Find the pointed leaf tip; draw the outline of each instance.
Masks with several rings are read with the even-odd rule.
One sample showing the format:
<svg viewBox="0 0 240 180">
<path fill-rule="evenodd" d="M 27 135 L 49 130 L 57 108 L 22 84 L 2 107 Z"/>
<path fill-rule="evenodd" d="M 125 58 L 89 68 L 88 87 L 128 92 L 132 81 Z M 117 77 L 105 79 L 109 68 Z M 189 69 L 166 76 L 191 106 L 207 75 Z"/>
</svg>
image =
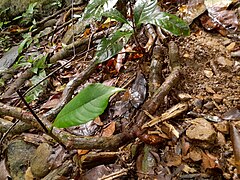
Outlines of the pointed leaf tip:
<svg viewBox="0 0 240 180">
<path fill-rule="evenodd" d="M 103 113 L 106 108 L 108 104 L 109 97 L 115 93 L 121 91 L 125 90 L 123 89 L 110 86 L 106 86 L 102 84 L 98 83 L 94 84 L 89 85 L 81 91 L 67 104 L 65 106 L 60 112 L 57 116 L 53 124 L 53 126 L 60 128 L 64 128 L 84 124 L 92 120 Z"/>
</svg>

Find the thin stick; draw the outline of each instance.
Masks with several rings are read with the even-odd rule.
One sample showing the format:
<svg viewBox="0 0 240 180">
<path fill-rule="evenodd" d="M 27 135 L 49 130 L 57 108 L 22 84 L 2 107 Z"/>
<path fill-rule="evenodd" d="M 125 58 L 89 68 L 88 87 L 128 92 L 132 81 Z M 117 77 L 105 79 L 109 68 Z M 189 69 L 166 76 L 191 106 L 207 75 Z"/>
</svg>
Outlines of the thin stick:
<svg viewBox="0 0 240 180">
<path fill-rule="evenodd" d="M 72 57 L 72 58 L 62 65 L 54 70 L 54 71 L 49 74 L 44 78 L 41 80 L 36 84 L 29 88 L 23 95 L 24 96 L 30 91 L 40 84 L 41 83 L 51 76 L 56 72 L 65 66 L 72 61 L 73 61 L 76 56 L 76 55 Z M 94 48 L 94 47 L 90 49 L 79 54 L 78 56 L 80 56 L 88 52 L 93 50 Z"/>
<path fill-rule="evenodd" d="M 29 110 L 40 125 L 47 134 L 48 134 L 48 130 L 41 120 L 40 119 L 29 105 L 26 101 L 22 95 L 19 91 L 18 89 L 17 92 L 17 93 L 26 106 Z"/>
</svg>

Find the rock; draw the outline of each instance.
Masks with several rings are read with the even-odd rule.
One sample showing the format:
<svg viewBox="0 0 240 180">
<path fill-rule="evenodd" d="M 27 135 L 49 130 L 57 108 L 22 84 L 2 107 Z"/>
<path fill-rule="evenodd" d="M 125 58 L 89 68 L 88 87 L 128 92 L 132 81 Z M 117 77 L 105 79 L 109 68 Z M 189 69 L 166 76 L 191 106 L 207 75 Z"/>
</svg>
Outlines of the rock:
<svg viewBox="0 0 240 180">
<path fill-rule="evenodd" d="M 233 42 L 229 44 L 226 48 L 228 51 L 232 51 L 234 48 L 236 44 L 236 42 Z"/>
<path fill-rule="evenodd" d="M 201 109 L 203 104 L 203 100 L 196 98 L 198 99 L 194 99 L 193 104 L 194 106 L 200 109 Z"/>
<path fill-rule="evenodd" d="M 226 38 L 226 40 L 225 40 L 221 43 L 225 46 L 229 45 L 231 43 L 231 39 Z"/>
<path fill-rule="evenodd" d="M 211 101 L 208 102 L 203 105 L 206 109 L 208 109 L 209 110 L 214 108 L 215 104 L 214 106 L 214 103 Z"/>
<path fill-rule="evenodd" d="M 220 132 L 224 134 L 229 134 L 229 125 L 227 121 L 221 121 L 223 122 L 215 123 L 213 124 L 216 129 Z"/>
<path fill-rule="evenodd" d="M 217 103 L 221 103 L 224 97 L 223 95 L 215 94 L 213 96 L 213 100 Z"/>
<path fill-rule="evenodd" d="M 206 86 L 205 88 L 208 93 L 216 94 L 214 93 L 216 93 L 213 89 L 213 88 L 207 85 Z"/>
<path fill-rule="evenodd" d="M 240 50 L 232 52 L 231 53 L 231 57 L 240 57 Z"/>
<path fill-rule="evenodd" d="M 207 78 L 211 78 L 213 76 L 213 72 L 210 70 L 204 70 L 204 74 Z"/>
<path fill-rule="evenodd" d="M 200 161 L 202 159 L 201 154 L 201 149 L 196 147 L 194 147 L 194 148 L 190 150 L 189 155 L 189 159 L 190 157 L 193 161 L 197 162 L 195 161 Z"/>
<path fill-rule="evenodd" d="M 218 64 L 222 65 L 224 67 L 229 66 L 233 66 L 233 61 L 230 60 L 222 56 L 218 57 L 217 60 Z"/>
<path fill-rule="evenodd" d="M 49 173 L 50 169 L 49 158 L 52 152 L 52 148 L 49 144 L 45 143 L 41 143 L 43 144 L 40 144 L 35 153 L 33 157 L 30 162 L 32 174 L 36 177 L 41 178 L 45 176 Z"/>
<path fill-rule="evenodd" d="M 15 61 L 18 55 L 18 46 L 13 46 L 9 51 L 5 53 L 3 57 L 0 60 L 0 72 L 5 70 L 9 68 Z"/>
<path fill-rule="evenodd" d="M 192 96 L 186 93 L 180 93 L 179 92 L 178 97 L 181 101 L 186 101 L 192 99 Z"/>
<path fill-rule="evenodd" d="M 203 118 L 197 118 L 192 121 L 192 125 L 186 130 L 186 133 L 187 137 L 193 140 L 197 140 L 204 141 L 208 143 L 214 143 L 214 142 L 216 138 L 216 133 L 210 122 L 209 122 Z"/>
<path fill-rule="evenodd" d="M 7 163 L 12 179 L 24 180 L 24 176 L 26 171 L 28 168 L 29 162 L 33 155 L 36 150 L 35 146 L 34 146 L 31 144 L 27 143 L 22 140 L 15 140 L 11 142 L 10 143 L 7 148 Z"/>
</svg>

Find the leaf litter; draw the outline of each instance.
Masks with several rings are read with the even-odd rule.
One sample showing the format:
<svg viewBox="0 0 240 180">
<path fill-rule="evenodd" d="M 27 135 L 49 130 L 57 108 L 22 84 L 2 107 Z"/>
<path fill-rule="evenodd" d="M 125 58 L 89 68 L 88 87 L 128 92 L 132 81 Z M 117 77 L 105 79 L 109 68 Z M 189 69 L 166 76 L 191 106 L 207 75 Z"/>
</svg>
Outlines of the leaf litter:
<svg viewBox="0 0 240 180">
<path fill-rule="evenodd" d="M 93 150 L 82 153 L 69 152 L 69 156 L 65 158 L 65 154 L 57 145 L 49 155 L 49 159 L 55 159 L 55 164 L 51 166 L 50 178 L 56 176 L 53 172 L 60 167 L 68 167 L 67 172 L 75 171 L 74 177 L 80 179 L 89 179 L 121 177 L 129 179 L 136 177 L 141 178 L 174 179 L 195 178 L 217 178 L 234 179 L 239 172 L 239 131 L 240 127 L 239 120 L 239 99 L 240 87 L 239 71 L 233 71 L 233 64 L 239 62 L 237 58 L 231 57 L 231 53 L 239 49 L 239 43 L 232 38 L 221 33 L 224 37 L 212 32 L 207 32 L 194 23 L 193 31 L 189 37 L 176 39 L 176 41 L 180 49 L 181 77 L 176 86 L 164 99 L 162 105 L 155 114 L 149 114 L 153 117 L 148 119 L 151 125 L 145 124 L 146 131 L 133 142 L 120 148 L 117 152 L 102 152 L 98 150 Z M 113 99 L 106 112 L 99 117 L 102 123 L 90 123 L 81 129 L 67 129 L 70 133 L 82 136 L 96 136 L 103 135 L 109 137 L 136 122 L 130 121 L 136 111 L 141 112 L 141 105 L 149 95 L 147 86 L 150 70 L 151 58 L 138 60 L 142 57 L 134 59 L 128 59 L 131 52 L 123 58 L 113 60 L 119 63 L 112 66 L 106 62 L 99 66 L 96 72 L 87 80 L 91 82 L 110 80 L 119 76 L 118 82 L 114 80 L 116 87 L 120 87 L 133 76 L 131 71 L 139 71 L 138 64 L 145 63 L 146 68 L 141 68 L 141 73 L 137 73 L 137 77 L 126 86 L 127 92 L 121 93 Z M 236 26 L 235 16 L 230 13 L 231 16 L 225 16 L 227 5 L 223 11 L 215 11 L 221 15 L 215 15 L 210 8 L 206 8 L 214 15 L 213 19 L 221 26 L 235 30 Z M 59 87 L 79 71 L 72 65 L 64 69 L 64 76 L 59 75 L 61 83 L 56 86 Z M 53 107 L 55 102 L 51 102 L 55 97 L 48 100 L 36 101 L 36 110 L 39 105 L 44 109 Z M 166 62 L 168 56 L 163 63 L 163 77 L 167 77 L 170 72 Z M 199 12 L 189 19 L 191 23 L 200 16 L 203 11 L 201 7 Z M 188 104 L 182 109 L 171 110 L 179 103 Z M 185 98 L 179 97 L 180 93 L 185 93 Z M 104 68 L 117 70 L 117 72 L 108 71 Z M 71 177 L 63 173 L 60 177 Z M 218 19 L 222 14 L 226 18 Z M 136 154 L 132 153 L 136 145 Z M 42 105 L 44 101 L 50 104 Z M 50 92 L 49 96 L 56 93 Z M 49 167 L 46 163 L 43 167 Z M 151 47 L 147 46 L 148 52 Z M 71 161 L 70 166 L 67 160 Z M 232 121 L 229 126 L 228 121 Z M 42 144 L 47 142 L 39 142 Z"/>
</svg>

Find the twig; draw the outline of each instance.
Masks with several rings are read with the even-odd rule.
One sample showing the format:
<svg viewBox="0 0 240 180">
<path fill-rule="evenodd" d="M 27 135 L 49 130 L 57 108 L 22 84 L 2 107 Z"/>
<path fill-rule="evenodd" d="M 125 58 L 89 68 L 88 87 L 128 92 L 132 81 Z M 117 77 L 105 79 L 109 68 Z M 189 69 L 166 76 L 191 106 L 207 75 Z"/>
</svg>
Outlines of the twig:
<svg viewBox="0 0 240 180">
<path fill-rule="evenodd" d="M 16 126 L 19 121 L 18 119 L 17 121 L 10 126 L 6 132 L 5 132 L 0 140 L 0 145 L 1 145 L 3 141 L 7 136 L 12 129 Z"/>
<path fill-rule="evenodd" d="M 45 126 L 48 129 L 52 129 L 51 134 L 47 133 L 52 137 L 56 140 L 56 141 L 62 145 L 63 145 L 68 149 L 95 149 L 112 150 L 117 149 L 123 145 L 133 140 L 134 140 L 135 136 L 127 131 L 124 132 L 110 137 L 85 137 L 77 136 L 70 134 L 67 132 L 60 129 L 56 128 L 52 128 L 52 125 L 48 120 L 42 117 L 42 122 Z M 0 115 L 5 115 L 13 117 L 33 126 L 34 127 L 42 131 L 43 130 L 39 123 L 36 123 L 34 116 L 30 113 L 22 110 L 22 109 L 14 107 L 1 103 L 0 104 Z"/>
<path fill-rule="evenodd" d="M 17 92 L 17 93 L 25 105 L 29 110 L 37 121 L 41 126 L 45 132 L 46 133 L 48 133 L 48 130 L 45 125 L 44 125 L 40 119 L 29 105 L 26 101 L 22 95 L 19 91 L 18 89 Z"/>
<path fill-rule="evenodd" d="M 46 77 L 41 80 L 36 84 L 30 88 L 25 92 L 24 92 L 23 96 L 24 96 L 33 89 L 41 83 L 51 76 L 56 72 L 68 64 L 75 59 L 76 56 L 73 56 L 72 58 L 65 63 L 59 67 L 57 68 L 46 76 Z M 90 51 L 94 50 L 94 47 L 92 48 L 87 51 L 85 51 L 79 54 L 79 56 L 81 56 L 86 53 Z"/>
</svg>

